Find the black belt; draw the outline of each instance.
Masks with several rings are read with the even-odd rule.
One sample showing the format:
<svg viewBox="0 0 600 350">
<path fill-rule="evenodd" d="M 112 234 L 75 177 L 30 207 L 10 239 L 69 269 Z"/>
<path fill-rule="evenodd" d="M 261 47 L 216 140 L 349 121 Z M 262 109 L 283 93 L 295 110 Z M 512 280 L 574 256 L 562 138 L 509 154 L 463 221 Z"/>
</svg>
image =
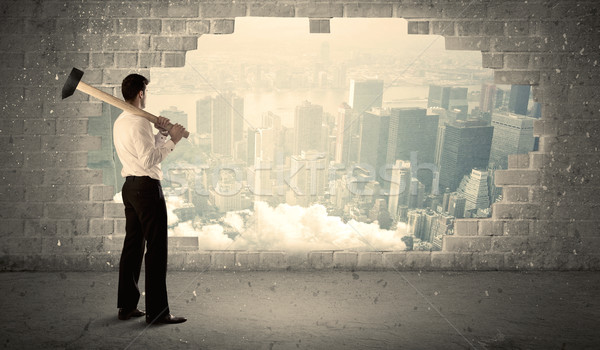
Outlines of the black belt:
<svg viewBox="0 0 600 350">
<path fill-rule="evenodd" d="M 142 180 L 155 182 L 160 183 L 160 181 L 152 178 L 148 176 L 127 176 L 126 179 L 126 181 L 140 181 Z"/>
</svg>

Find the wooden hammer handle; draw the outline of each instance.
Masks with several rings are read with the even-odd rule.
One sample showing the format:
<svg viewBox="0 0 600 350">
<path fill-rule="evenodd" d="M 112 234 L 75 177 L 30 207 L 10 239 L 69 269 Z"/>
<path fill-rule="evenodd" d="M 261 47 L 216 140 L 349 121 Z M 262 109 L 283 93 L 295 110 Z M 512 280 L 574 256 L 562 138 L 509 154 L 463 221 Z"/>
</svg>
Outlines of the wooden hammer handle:
<svg viewBox="0 0 600 350">
<path fill-rule="evenodd" d="M 131 113 L 145 118 L 154 124 L 156 124 L 158 117 L 132 105 L 110 94 L 104 92 L 89 85 L 85 83 L 80 81 L 77 86 L 77 90 L 79 90 L 87 94 L 107 103 L 123 110 Z M 189 133 L 186 129 L 183 136 L 188 139 Z M 174 126 L 170 122 L 167 126 L 167 130 L 169 130 Z"/>
</svg>

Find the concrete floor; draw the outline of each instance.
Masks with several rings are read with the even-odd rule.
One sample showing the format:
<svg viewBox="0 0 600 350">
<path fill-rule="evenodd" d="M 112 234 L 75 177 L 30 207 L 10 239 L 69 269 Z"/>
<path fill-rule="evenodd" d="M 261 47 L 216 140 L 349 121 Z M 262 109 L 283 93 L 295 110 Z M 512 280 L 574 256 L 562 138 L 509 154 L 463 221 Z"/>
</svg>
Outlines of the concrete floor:
<svg viewBox="0 0 600 350">
<path fill-rule="evenodd" d="M 0 346 L 13 349 L 43 348 L 48 349 L 367 349 L 600 349 L 600 300 L 599 296 L 600 272 L 379 272 L 323 271 L 307 272 L 274 271 L 270 272 L 171 272 L 167 277 L 172 314 L 187 316 L 188 323 L 147 327 L 144 318 L 118 321 L 116 305 L 117 272 L 10 272 L 0 273 L 1 313 Z M 143 296 L 139 306 L 144 309 Z"/>
</svg>

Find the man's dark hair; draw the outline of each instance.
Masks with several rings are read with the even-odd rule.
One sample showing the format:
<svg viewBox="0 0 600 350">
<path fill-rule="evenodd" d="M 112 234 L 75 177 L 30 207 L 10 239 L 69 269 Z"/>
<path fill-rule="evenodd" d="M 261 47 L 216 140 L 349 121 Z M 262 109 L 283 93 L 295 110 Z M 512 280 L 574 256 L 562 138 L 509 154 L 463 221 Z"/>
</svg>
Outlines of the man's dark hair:
<svg viewBox="0 0 600 350">
<path fill-rule="evenodd" d="M 146 85 L 149 84 L 149 80 L 143 76 L 138 74 L 130 74 L 123 80 L 122 85 L 122 93 L 125 100 L 128 101 L 133 100 L 140 91 L 146 91 Z"/>
</svg>

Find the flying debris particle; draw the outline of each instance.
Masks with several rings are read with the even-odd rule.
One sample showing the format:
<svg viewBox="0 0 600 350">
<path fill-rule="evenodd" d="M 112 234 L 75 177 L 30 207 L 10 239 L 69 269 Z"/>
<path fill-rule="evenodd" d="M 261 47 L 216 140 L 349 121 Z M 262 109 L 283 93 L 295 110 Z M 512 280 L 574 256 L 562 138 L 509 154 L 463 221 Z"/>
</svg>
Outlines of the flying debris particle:
<svg viewBox="0 0 600 350">
<path fill-rule="evenodd" d="M 489 294 L 487 290 L 485 292 L 486 297 L 489 297 Z"/>
<path fill-rule="evenodd" d="M 434 295 L 436 296 L 440 293 L 438 291 L 434 291 Z"/>
<path fill-rule="evenodd" d="M 574 256 L 575 255 L 577 255 L 577 253 L 575 249 L 573 251 Z"/>
<path fill-rule="evenodd" d="M 196 291 L 194 289 L 193 294 L 193 296 L 196 297 L 197 295 Z"/>
<path fill-rule="evenodd" d="M 58 74 L 55 75 L 55 80 L 59 80 Z"/>
<path fill-rule="evenodd" d="M 60 248 L 61 244 L 60 239 L 59 241 L 58 239 L 57 246 L 59 246 Z"/>
</svg>

